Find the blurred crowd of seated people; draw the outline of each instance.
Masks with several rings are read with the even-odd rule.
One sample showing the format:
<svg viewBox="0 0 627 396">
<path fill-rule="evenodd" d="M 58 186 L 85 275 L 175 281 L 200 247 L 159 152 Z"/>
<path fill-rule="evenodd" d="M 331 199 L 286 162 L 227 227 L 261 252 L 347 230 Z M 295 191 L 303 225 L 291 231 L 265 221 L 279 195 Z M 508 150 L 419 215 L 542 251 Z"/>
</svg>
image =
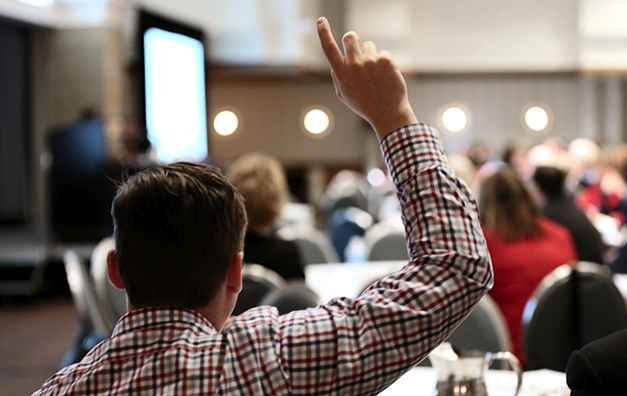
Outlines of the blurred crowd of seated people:
<svg viewBox="0 0 627 396">
<path fill-rule="evenodd" d="M 482 224 L 492 258 L 495 280 L 491 295 L 501 310 L 509 328 L 513 352 L 524 362 L 521 344 L 522 315 L 525 305 L 542 279 L 560 265 L 586 261 L 603 265 L 618 273 L 627 273 L 627 246 L 625 236 L 627 213 L 627 144 L 603 149 L 590 139 L 580 138 L 566 144 L 555 138 L 534 146 L 519 145 L 506 148 L 501 156 L 495 155 L 486 144 L 474 144 L 467 152 L 448 155 L 455 173 L 471 187 L 479 206 Z M 369 254 L 375 229 L 402 236 L 404 232 L 398 201 L 386 170 L 382 168 L 363 173 L 352 170 L 341 171 L 332 178 L 319 202 L 315 203 L 315 215 L 287 221 L 308 221 L 327 237 L 340 262 L 372 261 Z M 246 155 L 228 168 L 227 174 L 246 197 L 250 223 L 245 250 L 245 260 L 268 266 L 287 278 L 304 278 L 304 266 L 294 245 L 284 245 L 274 231 L 286 222 L 288 189 L 283 170 L 277 160 L 260 154 Z M 390 254 L 382 259 L 397 260 L 405 258 L 408 252 L 397 246 L 398 254 Z"/>
<path fill-rule="evenodd" d="M 627 145 L 603 150 L 590 139 L 580 138 L 567 145 L 554 138 L 534 147 L 514 146 L 506 148 L 501 157 L 492 153 L 486 144 L 473 144 L 466 153 L 456 153 L 448 156 L 457 175 L 469 185 L 478 202 L 485 182 L 496 174 L 511 170 L 530 196 L 529 205 L 535 205 L 526 217 L 536 213 L 542 224 L 549 221 L 567 229 L 576 250 L 575 259 L 607 265 L 615 272 L 627 272 L 627 249 L 622 231 L 627 218 Z M 326 234 L 340 261 L 365 261 L 368 257 L 368 230 L 385 224 L 389 230 L 404 231 L 397 199 L 386 169 L 374 169 L 366 174 L 350 170 L 339 171 L 329 182 L 319 202 L 309 204 L 304 213 L 294 208 L 298 205 L 291 202 L 284 170 L 278 160 L 262 154 L 251 154 L 242 157 L 228 168 L 227 175 L 246 197 L 250 221 L 246 258 L 250 262 L 260 263 L 269 256 L 265 244 L 282 243 L 276 231 L 286 223 L 307 222 Z M 287 251 L 288 261 L 301 263 L 293 273 L 283 273 L 289 278 L 303 278 L 303 260 L 298 258 L 294 246 L 282 247 L 273 251 Z M 499 204 L 503 191 L 493 201 Z M 534 233 L 522 233 L 529 237 Z"/>
<path fill-rule="evenodd" d="M 602 149 L 592 140 L 585 138 L 576 139 L 568 144 L 554 138 L 528 148 L 524 145 L 508 147 L 500 157 L 474 147 L 468 152 L 468 161 L 451 161 L 471 186 L 479 205 L 482 224 L 492 259 L 494 271 L 494 286 L 490 293 L 503 313 L 510 331 L 513 351 L 524 364 L 524 358 L 521 345 L 522 314 L 526 304 L 543 278 L 560 265 L 586 261 L 606 266 L 616 273 L 627 273 L 627 246 L 625 242 L 627 211 L 627 144 Z"/>
</svg>

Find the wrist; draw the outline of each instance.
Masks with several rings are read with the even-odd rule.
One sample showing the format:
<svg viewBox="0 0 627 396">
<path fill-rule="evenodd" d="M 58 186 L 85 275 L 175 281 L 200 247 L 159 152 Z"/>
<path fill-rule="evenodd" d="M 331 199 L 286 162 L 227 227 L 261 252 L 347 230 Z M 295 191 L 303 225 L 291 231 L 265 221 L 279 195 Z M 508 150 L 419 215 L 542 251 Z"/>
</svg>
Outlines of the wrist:
<svg viewBox="0 0 627 396">
<path fill-rule="evenodd" d="M 409 125 L 418 123 L 418 120 L 411 107 L 408 106 L 392 116 L 386 117 L 376 122 L 372 122 L 371 124 L 378 137 L 379 141 L 383 140 L 390 133 L 402 127 Z"/>
</svg>

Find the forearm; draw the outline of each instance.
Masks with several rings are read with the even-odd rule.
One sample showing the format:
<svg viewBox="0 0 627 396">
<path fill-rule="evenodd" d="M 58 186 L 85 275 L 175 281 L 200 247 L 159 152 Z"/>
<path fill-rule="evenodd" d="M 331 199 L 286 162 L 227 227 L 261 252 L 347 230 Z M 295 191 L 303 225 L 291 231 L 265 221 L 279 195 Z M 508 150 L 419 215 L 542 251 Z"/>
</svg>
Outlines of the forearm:
<svg viewBox="0 0 627 396">
<path fill-rule="evenodd" d="M 406 231 L 410 261 L 400 273 L 393 276 L 394 281 L 385 280 L 374 288 L 389 287 L 396 295 L 390 294 L 392 301 L 403 306 L 415 316 L 414 325 L 420 326 L 422 334 L 417 336 L 423 341 L 424 350 L 415 349 L 412 353 L 423 356 L 451 333 L 492 285 L 492 272 L 491 263 L 478 215 L 476 204 L 466 184 L 455 177 L 446 157 L 437 131 L 424 123 L 404 127 L 389 134 L 381 143 L 382 149 L 397 190 Z"/>
<path fill-rule="evenodd" d="M 418 264 L 427 263 L 433 256 L 439 257 L 443 254 L 454 254 L 461 257 L 466 257 L 473 269 L 473 275 L 482 283 L 491 284 L 491 270 L 489 256 L 478 216 L 476 204 L 466 184 L 455 177 L 446 157 L 437 130 L 425 124 L 417 124 L 401 128 L 389 134 L 381 143 L 383 153 L 397 190 L 397 195 L 401 204 L 411 262 Z"/>
</svg>

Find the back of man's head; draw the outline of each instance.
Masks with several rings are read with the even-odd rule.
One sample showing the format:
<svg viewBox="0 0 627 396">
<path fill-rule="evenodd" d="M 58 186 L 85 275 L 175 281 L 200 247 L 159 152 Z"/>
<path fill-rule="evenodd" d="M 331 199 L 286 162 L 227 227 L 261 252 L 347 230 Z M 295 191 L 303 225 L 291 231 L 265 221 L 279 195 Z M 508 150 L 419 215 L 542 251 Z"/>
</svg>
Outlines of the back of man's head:
<svg viewBox="0 0 627 396">
<path fill-rule="evenodd" d="M 537 167 L 534 173 L 533 178 L 542 193 L 546 195 L 549 198 L 558 198 L 564 193 L 564 181 L 566 176 L 565 172 L 557 168 L 549 166 L 540 166 L 542 167 Z"/>
<path fill-rule="evenodd" d="M 231 257 L 236 253 L 243 250 L 243 240 L 247 222 L 243 198 L 218 170 L 204 165 L 182 162 L 151 168 L 133 176 L 120 186 L 112 206 L 116 250 L 121 276 L 131 304 L 136 307 L 171 305 L 193 308 L 205 307 L 215 295 L 220 285 L 224 282 Z"/>
</svg>

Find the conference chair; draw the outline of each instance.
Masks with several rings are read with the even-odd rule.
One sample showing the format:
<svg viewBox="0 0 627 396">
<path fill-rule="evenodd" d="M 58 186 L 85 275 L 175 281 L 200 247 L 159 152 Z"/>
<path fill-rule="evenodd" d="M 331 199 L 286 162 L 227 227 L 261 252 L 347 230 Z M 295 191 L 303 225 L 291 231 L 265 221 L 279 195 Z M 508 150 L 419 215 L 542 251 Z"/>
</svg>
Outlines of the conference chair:
<svg viewBox="0 0 627 396">
<path fill-rule="evenodd" d="M 475 351 L 490 352 L 511 351 L 511 341 L 505 320 L 498 306 L 489 295 L 485 295 L 477 304 L 468 316 L 447 339 L 446 341 L 451 343 L 456 350 L 463 351 Z M 507 369 L 507 364 L 505 362 L 494 364 L 493 368 Z M 425 359 L 420 365 L 426 366 L 430 365 L 429 359 Z"/>
<path fill-rule="evenodd" d="M 271 292 L 279 289 L 285 285 L 286 281 L 274 271 L 258 264 L 248 263 L 243 265 L 242 278 L 243 283 L 241 292 L 239 294 L 237 302 L 232 315 L 238 315 L 251 308 L 258 306 L 264 297 Z"/>
<path fill-rule="evenodd" d="M 493 299 L 489 295 L 485 295 L 479 302 L 474 309 L 469 315 L 447 339 L 454 347 L 461 351 L 467 351 L 474 350 L 490 352 L 511 351 L 511 342 L 508 328 L 506 322 L 500 309 Z M 505 369 L 509 367 L 506 362 L 495 363 L 494 368 L 501 368 Z"/>
<path fill-rule="evenodd" d="M 406 260 L 409 258 L 404 230 L 401 223 L 400 227 L 384 222 L 379 222 L 371 227 L 366 231 L 365 238 L 369 251 L 367 257 L 367 261 L 377 261 Z"/>
<path fill-rule="evenodd" d="M 310 225 L 304 224 L 294 224 L 285 226 L 276 231 L 276 235 L 281 239 L 293 241 L 297 246 L 301 255 L 302 260 L 304 265 L 338 262 L 339 259 L 330 241 L 324 233 Z"/>
<path fill-rule="evenodd" d="M 63 256 L 64 266 L 70 291 L 76 312 L 79 326 L 71 345 L 62 360 L 62 366 L 66 366 L 73 363 L 80 361 L 84 355 L 101 341 L 108 337 L 109 332 L 97 304 L 93 285 L 87 269 L 76 252 L 72 250 L 66 250 Z"/>
<path fill-rule="evenodd" d="M 613 282 L 607 268 L 594 263 L 580 262 L 575 266 L 564 265 L 557 268 L 545 277 L 528 302 L 523 315 L 523 350 L 525 354 L 527 369 L 550 369 L 564 372 L 568 359 L 572 352 L 593 341 L 627 327 L 627 309 L 622 295 Z"/>
<path fill-rule="evenodd" d="M 369 206 L 368 197 L 371 186 L 368 182 L 366 177 L 361 173 L 345 169 L 337 173 L 329 182 L 319 202 L 319 207 L 322 213 L 329 215 L 340 209 L 352 207 L 367 211 Z"/>
<path fill-rule="evenodd" d="M 109 280 L 107 268 L 107 256 L 109 251 L 114 248 L 114 241 L 112 237 L 108 237 L 101 240 L 97 246 L 95 247 L 91 256 L 91 273 L 94 283 L 96 300 L 102 312 L 107 329 L 111 332 L 115 326 L 120 317 L 127 312 L 127 304 L 125 292 L 113 286 Z"/>
<path fill-rule="evenodd" d="M 290 281 L 282 287 L 267 294 L 262 300 L 259 305 L 270 305 L 276 307 L 280 315 L 282 315 L 294 311 L 318 306 L 321 302 L 318 295 L 302 281 Z"/>
</svg>

